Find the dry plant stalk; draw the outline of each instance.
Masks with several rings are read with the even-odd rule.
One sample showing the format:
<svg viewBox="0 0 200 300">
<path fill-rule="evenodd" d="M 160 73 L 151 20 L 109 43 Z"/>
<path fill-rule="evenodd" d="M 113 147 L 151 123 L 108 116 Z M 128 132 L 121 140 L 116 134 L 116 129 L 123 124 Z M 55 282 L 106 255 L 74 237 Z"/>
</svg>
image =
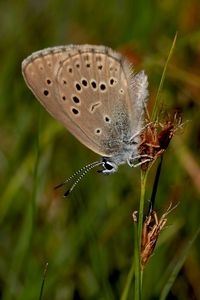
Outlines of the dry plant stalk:
<svg viewBox="0 0 200 300">
<path fill-rule="evenodd" d="M 142 156 L 149 156 L 154 161 L 163 154 L 169 145 L 170 142 L 174 134 L 177 130 L 177 129 L 182 127 L 183 123 L 180 117 L 176 112 L 173 116 L 167 118 L 165 121 L 161 122 L 148 122 L 141 134 L 141 141 L 139 147 L 139 154 Z M 141 168 L 145 171 L 152 162 L 153 161 L 150 162 L 142 163 Z"/>
<path fill-rule="evenodd" d="M 167 221 L 167 215 L 178 206 L 176 205 L 172 207 L 172 203 L 171 202 L 166 212 L 162 215 L 160 219 L 158 217 L 156 211 L 153 210 L 147 215 L 143 224 L 142 234 L 141 245 L 141 263 L 143 269 L 145 267 L 154 251 L 159 235 L 161 231 L 164 227 Z"/>
</svg>

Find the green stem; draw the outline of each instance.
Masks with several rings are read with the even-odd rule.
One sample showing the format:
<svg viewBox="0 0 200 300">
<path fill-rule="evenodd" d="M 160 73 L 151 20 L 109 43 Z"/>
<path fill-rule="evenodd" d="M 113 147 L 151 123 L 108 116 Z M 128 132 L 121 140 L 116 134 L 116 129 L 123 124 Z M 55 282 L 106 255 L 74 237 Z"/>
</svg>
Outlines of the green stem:
<svg viewBox="0 0 200 300">
<path fill-rule="evenodd" d="M 143 223 L 144 207 L 145 195 L 146 185 L 147 173 L 149 172 L 145 172 L 141 171 L 141 185 L 140 200 L 139 211 L 138 222 L 137 231 L 135 235 L 135 296 L 134 300 L 140 300 L 141 298 L 142 293 L 143 273 L 141 266 L 141 240 Z"/>
<path fill-rule="evenodd" d="M 160 95 L 163 85 L 166 73 L 167 68 L 172 55 L 175 47 L 177 37 L 177 33 L 176 33 L 173 41 L 172 44 L 170 51 L 165 64 L 164 68 L 159 85 L 157 93 L 155 100 L 154 106 L 151 118 L 151 121 L 156 121 L 158 114 L 159 105 L 158 104 L 160 101 Z"/>
<path fill-rule="evenodd" d="M 127 300 L 128 298 L 129 291 L 131 286 L 131 284 L 134 274 L 134 263 L 133 261 L 131 268 L 127 277 L 127 278 L 124 290 L 120 299 L 121 300 Z"/>
<path fill-rule="evenodd" d="M 141 299 L 142 291 L 142 284 L 143 272 L 141 266 L 140 258 L 141 252 L 141 238 L 143 222 L 143 212 L 144 208 L 145 192 L 147 175 L 148 171 L 146 172 L 142 172 L 141 175 L 141 185 L 140 200 L 139 215 L 138 222 L 134 222 L 134 259 L 133 259 L 131 268 L 127 277 L 124 290 L 120 299 L 121 300 L 127 300 L 128 298 L 129 293 L 134 274 L 135 272 L 135 283 L 134 300 L 139 300 Z"/>
<path fill-rule="evenodd" d="M 40 291 L 39 300 L 42 300 L 44 287 L 46 276 L 48 265 L 48 263 L 46 263 L 46 264 L 43 276 L 41 287 Z"/>
</svg>

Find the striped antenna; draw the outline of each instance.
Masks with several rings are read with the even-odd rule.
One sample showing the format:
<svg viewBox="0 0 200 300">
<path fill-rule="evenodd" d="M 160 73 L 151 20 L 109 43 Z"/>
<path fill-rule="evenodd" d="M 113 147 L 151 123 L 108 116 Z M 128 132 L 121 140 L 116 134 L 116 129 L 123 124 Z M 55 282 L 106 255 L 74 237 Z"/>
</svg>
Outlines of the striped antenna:
<svg viewBox="0 0 200 300">
<path fill-rule="evenodd" d="M 54 189 L 55 189 L 59 188 L 63 186 L 67 183 L 72 180 L 79 175 L 79 176 L 68 190 L 65 192 L 64 197 L 67 197 L 73 190 L 76 186 L 87 173 L 92 169 L 98 166 L 102 165 L 102 161 L 98 161 L 94 162 L 85 166 L 77 171 L 69 177 L 63 182 L 55 186 Z"/>
</svg>

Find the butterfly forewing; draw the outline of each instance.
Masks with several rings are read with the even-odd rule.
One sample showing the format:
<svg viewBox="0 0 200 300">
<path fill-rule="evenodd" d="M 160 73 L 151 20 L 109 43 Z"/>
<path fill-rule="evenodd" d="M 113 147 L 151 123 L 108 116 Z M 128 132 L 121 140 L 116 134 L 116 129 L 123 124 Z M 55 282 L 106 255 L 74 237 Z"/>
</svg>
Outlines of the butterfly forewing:
<svg viewBox="0 0 200 300">
<path fill-rule="evenodd" d="M 111 156 L 122 151 L 124 141 L 127 141 L 140 128 L 141 118 L 138 114 L 142 115 L 143 109 L 143 103 L 138 106 L 137 101 L 143 102 L 144 99 L 140 99 L 140 91 L 146 89 L 146 76 L 139 78 L 131 77 L 131 71 L 128 64 L 121 55 L 104 46 L 95 46 L 86 45 L 82 46 L 71 46 L 50 48 L 33 54 L 22 63 L 23 74 L 28 85 L 35 95 L 50 114 L 58 120 L 82 143 L 95 152 L 103 156 Z M 136 84 L 138 89 L 133 90 L 130 86 Z"/>
<path fill-rule="evenodd" d="M 63 111 L 57 100 L 58 96 L 57 82 L 56 75 L 60 66 L 60 62 L 67 57 L 71 47 L 66 48 L 64 47 L 57 47 L 53 48 L 48 48 L 34 53 L 22 62 L 22 72 L 25 80 L 27 84 L 37 98 L 50 114 L 58 120 L 63 123 L 64 123 L 67 117 Z"/>
</svg>

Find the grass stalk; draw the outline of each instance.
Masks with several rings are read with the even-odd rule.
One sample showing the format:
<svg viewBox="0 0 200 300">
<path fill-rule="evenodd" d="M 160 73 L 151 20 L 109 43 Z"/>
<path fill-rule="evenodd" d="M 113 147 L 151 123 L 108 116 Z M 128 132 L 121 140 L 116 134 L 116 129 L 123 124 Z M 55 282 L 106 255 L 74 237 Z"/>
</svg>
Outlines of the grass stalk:
<svg viewBox="0 0 200 300">
<path fill-rule="evenodd" d="M 151 121 L 154 122 L 156 121 L 158 114 L 158 110 L 160 106 L 159 104 L 160 100 L 160 95 L 163 85 L 166 74 L 166 73 L 168 66 L 170 60 L 174 50 L 177 38 L 177 33 L 176 33 L 172 43 L 172 45 L 170 50 L 165 64 L 164 67 L 161 78 L 158 89 L 156 96 L 153 110 L 151 118 Z"/>
<path fill-rule="evenodd" d="M 140 300 L 141 298 L 142 292 L 143 272 L 142 268 L 141 267 L 141 243 L 142 229 L 143 223 L 144 209 L 145 193 L 146 187 L 147 173 L 149 172 L 145 172 L 141 171 L 141 186 L 140 199 L 139 208 L 138 221 L 137 232 L 135 236 L 135 298 L 136 300 Z"/>
<path fill-rule="evenodd" d="M 141 239 L 143 220 L 144 209 L 145 193 L 146 187 L 147 173 L 149 172 L 145 172 L 141 171 L 141 184 L 140 201 L 138 218 L 138 222 L 134 222 L 134 254 L 132 262 L 131 268 L 127 277 L 127 278 L 124 290 L 122 294 L 121 300 L 127 300 L 134 275 L 135 273 L 135 283 L 134 296 L 134 300 L 139 300 L 141 299 L 142 291 L 142 286 L 143 272 L 141 266 L 140 258 L 141 252 Z"/>
</svg>

